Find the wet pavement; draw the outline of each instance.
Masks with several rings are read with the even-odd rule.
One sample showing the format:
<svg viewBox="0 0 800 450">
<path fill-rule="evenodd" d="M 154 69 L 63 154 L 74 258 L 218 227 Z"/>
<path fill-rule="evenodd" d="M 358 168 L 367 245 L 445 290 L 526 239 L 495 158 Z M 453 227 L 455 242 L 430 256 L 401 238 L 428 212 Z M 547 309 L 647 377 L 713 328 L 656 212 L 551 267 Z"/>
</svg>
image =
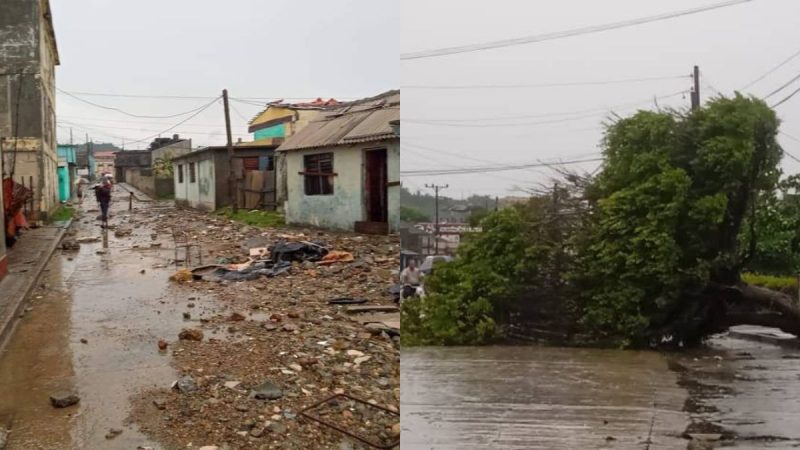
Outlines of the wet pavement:
<svg viewBox="0 0 800 450">
<path fill-rule="evenodd" d="M 597 449 L 610 448 L 663 449 L 685 448 L 687 442 L 680 436 L 688 424 L 688 415 L 682 411 L 686 392 L 677 385 L 677 375 L 669 371 L 666 358 L 657 353 L 545 347 L 466 347 L 462 348 L 441 348 L 403 349 L 401 357 L 401 402 L 402 446 L 403 450 L 426 449 Z"/>
<path fill-rule="evenodd" d="M 168 277 L 175 269 L 167 266 L 170 256 L 171 236 L 161 234 L 154 241 L 148 228 L 138 227 L 130 237 L 115 238 L 113 230 L 97 243 L 82 243 L 79 252 L 59 252 L 54 255 L 29 301 L 32 308 L 26 314 L 6 350 L 0 357 L 0 428 L 11 429 L 7 450 L 48 449 L 135 449 L 139 446 L 161 448 L 157 443 L 151 442 L 132 425 L 126 424 L 130 411 L 129 396 L 144 388 L 168 386 L 176 377 L 168 355 L 158 350 L 158 339 L 174 340 L 180 329 L 186 325 L 181 313 L 185 307 L 188 294 L 169 284 Z M 48 398 L 51 393 L 62 389 L 76 390 L 81 399 L 78 405 L 62 409 L 52 408 Z M 101 236 L 101 231 L 92 211 L 73 225 L 76 237 Z M 126 225 L 127 202 L 113 204 L 111 224 Z M 198 313 L 211 304 L 207 299 L 195 298 Z M 122 429 L 123 433 L 112 439 L 105 438 L 111 428 Z M 161 248 L 151 248 L 151 242 L 161 242 Z M 148 208 L 149 204 L 136 204 L 140 208 Z M 94 207 L 87 198 L 85 207 Z"/>
<path fill-rule="evenodd" d="M 429 449 L 684 449 L 688 448 L 787 449 L 800 447 L 800 349 L 741 339 L 735 334 L 715 336 L 705 348 L 672 354 L 649 352 L 544 347 L 416 348 L 402 350 L 401 373 L 402 449 Z M 705 439 L 691 441 L 690 434 Z M 755 330 L 764 335 L 769 330 Z"/>
</svg>

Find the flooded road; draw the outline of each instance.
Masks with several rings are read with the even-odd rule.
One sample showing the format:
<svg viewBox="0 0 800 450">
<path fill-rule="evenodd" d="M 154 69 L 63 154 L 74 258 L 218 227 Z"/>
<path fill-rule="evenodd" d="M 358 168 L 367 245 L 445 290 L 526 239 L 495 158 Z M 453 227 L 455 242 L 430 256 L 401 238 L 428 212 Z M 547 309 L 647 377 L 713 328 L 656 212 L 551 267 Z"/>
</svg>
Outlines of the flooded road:
<svg viewBox="0 0 800 450">
<path fill-rule="evenodd" d="M 710 340 L 707 348 L 674 354 L 609 350 L 539 347 L 427 348 L 403 349 L 401 363 L 402 448 L 406 450 L 457 449 L 680 449 L 692 448 L 783 449 L 800 448 L 800 350 L 721 335 Z"/>
<path fill-rule="evenodd" d="M 497 347 L 404 349 L 401 356 L 402 449 L 580 449 L 609 448 L 666 449 L 685 448 L 687 442 L 680 436 L 690 421 L 684 411 L 685 391 L 677 385 L 677 376 L 668 370 L 667 360 L 658 353 L 542 347 Z"/>
<path fill-rule="evenodd" d="M 109 231 L 105 250 L 103 241 L 82 244 L 78 252 L 59 252 L 54 255 L 30 301 L 31 310 L 26 314 L 6 350 L 0 357 L 0 427 L 10 429 L 8 450 L 47 449 L 135 449 L 139 446 L 162 448 L 126 423 L 129 413 L 129 397 L 143 387 L 168 385 L 177 377 L 167 354 L 158 350 L 157 340 L 173 341 L 185 323 L 181 313 L 186 309 L 187 297 L 178 288 L 169 286 L 168 277 L 174 269 L 165 266 L 172 255 L 170 235 L 153 236 L 147 227 L 135 227 L 121 202 L 111 223 L 134 229 L 132 235 L 118 238 Z M 63 389 L 74 390 L 80 397 L 79 405 L 56 410 L 49 403 L 49 395 Z M 73 225 L 77 237 L 101 236 L 101 231 L 91 212 Z M 208 304 L 206 299 L 195 298 L 198 313 Z M 124 431 L 110 440 L 106 436 L 112 428 Z M 162 247 L 151 247 L 151 242 L 160 242 Z"/>
</svg>

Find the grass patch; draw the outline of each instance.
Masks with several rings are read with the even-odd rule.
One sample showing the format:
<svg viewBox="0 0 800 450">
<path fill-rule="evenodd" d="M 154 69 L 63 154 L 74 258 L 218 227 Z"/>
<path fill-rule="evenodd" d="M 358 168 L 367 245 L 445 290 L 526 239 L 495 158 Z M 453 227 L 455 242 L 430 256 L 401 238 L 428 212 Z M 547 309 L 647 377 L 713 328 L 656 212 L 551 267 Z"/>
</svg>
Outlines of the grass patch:
<svg viewBox="0 0 800 450">
<path fill-rule="evenodd" d="M 241 209 L 235 214 L 230 207 L 218 210 L 216 214 L 238 222 L 257 227 L 266 228 L 279 227 L 285 225 L 284 216 L 274 211 L 254 210 Z"/>
<path fill-rule="evenodd" d="M 75 210 L 74 208 L 66 206 L 61 206 L 54 212 L 50 218 L 50 222 L 57 222 L 66 221 L 70 219 L 74 216 Z"/>
<path fill-rule="evenodd" d="M 796 277 L 788 276 L 777 276 L 749 273 L 742 273 L 742 280 L 748 284 L 762 287 L 782 292 L 791 295 L 797 295 L 798 289 L 798 281 Z"/>
</svg>

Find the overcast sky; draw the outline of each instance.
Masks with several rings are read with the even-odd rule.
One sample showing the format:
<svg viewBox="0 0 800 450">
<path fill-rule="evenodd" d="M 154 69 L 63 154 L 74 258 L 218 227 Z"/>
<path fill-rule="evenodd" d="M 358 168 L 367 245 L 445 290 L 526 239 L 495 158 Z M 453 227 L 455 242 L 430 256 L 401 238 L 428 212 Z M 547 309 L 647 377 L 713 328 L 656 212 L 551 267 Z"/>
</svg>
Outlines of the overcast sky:
<svg viewBox="0 0 800 450">
<path fill-rule="evenodd" d="M 402 170 L 431 169 L 588 158 L 598 154 L 605 112 L 564 114 L 579 111 L 613 108 L 617 114 L 628 115 L 638 107 L 654 108 L 653 98 L 689 90 L 692 65 L 699 65 L 702 73 L 701 94 L 704 100 L 719 91 L 729 96 L 800 49 L 800 0 L 755 0 L 751 2 L 680 18 L 594 34 L 492 50 L 401 62 L 403 97 Z M 528 36 L 608 23 L 716 4 L 722 0 L 673 0 L 669 2 L 650 0 L 537 0 L 533 1 L 497 0 L 489 3 L 476 0 L 402 0 L 401 53 Z M 548 169 L 531 169 L 491 174 L 402 178 L 405 186 L 424 189 L 424 183 L 451 184 L 446 192 L 456 198 L 473 194 L 512 195 L 514 187 L 548 180 L 553 173 Z M 499 89 L 422 89 L 411 86 L 536 84 L 652 78 L 674 77 L 662 80 L 608 85 Z M 800 72 L 800 56 L 746 91 L 762 97 Z M 800 94 L 778 108 L 784 131 L 800 139 Z M 657 101 L 660 106 L 689 106 L 688 92 Z M 785 149 L 800 158 L 800 142 L 780 137 Z M 785 158 L 784 171 L 800 172 L 800 164 Z M 800 86 L 799 81 L 770 99 L 778 101 Z M 596 162 L 570 167 L 594 170 Z M 431 119 L 438 122 L 423 124 L 409 121 Z M 506 119 L 523 115 L 526 119 Z"/>
<path fill-rule="evenodd" d="M 248 101 L 231 101 L 234 138 L 250 139 L 245 123 L 264 107 L 265 99 L 333 97 L 339 99 L 361 98 L 399 87 L 400 6 L 398 1 L 350 0 L 268 0 L 168 0 L 109 1 L 105 0 L 51 0 L 61 64 L 57 69 L 57 88 L 73 93 L 80 92 L 105 95 L 74 94 L 86 100 L 143 116 L 170 116 L 202 107 L 227 88 L 231 97 Z M 149 138 L 189 117 L 185 115 L 171 118 L 137 118 L 91 106 L 60 92 L 57 101 L 59 142 L 69 142 L 70 126 L 76 143 L 84 142 L 87 131 L 94 142 L 126 143 L 126 149 L 146 148 Z M 163 137 L 176 133 L 192 138 L 195 145 L 225 144 L 222 102 L 218 102 Z M 208 98 L 181 99 L 118 97 L 109 95 L 195 96 Z"/>
</svg>

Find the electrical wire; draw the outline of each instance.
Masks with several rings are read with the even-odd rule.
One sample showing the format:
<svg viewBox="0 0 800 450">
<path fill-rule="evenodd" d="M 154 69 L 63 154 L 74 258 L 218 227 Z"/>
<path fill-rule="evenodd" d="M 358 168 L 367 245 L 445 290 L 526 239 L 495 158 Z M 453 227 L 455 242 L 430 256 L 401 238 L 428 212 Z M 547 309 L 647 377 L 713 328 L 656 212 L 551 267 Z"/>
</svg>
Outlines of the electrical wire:
<svg viewBox="0 0 800 450">
<path fill-rule="evenodd" d="M 623 28 L 681 17 L 749 2 L 753 0 L 733 0 L 711 5 L 685 10 L 633 19 L 600 25 L 584 27 L 563 31 L 483 43 L 427 50 L 401 54 L 400 60 L 409 60 L 436 57 L 521 45 L 541 42 L 588 34 Z"/>
<path fill-rule="evenodd" d="M 529 88 L 569 87 L 574 86 L 585 86 L 606 85 L 669 80 L 690 78 L 685 74 L 680 76 L 669 76 L 642 78 L 623 79 L 598 81 L 570 82 L 538 83 L 540 84 L 497 84 L 475 85 L 411 85 L 401 86 L 402 89 L 419 89 L 442 90 L 481 89 L 506 89 Z"/>
<path fill-rule="evenodd" d="M 155 118 L 162 119 L 179 117 L 199 111 L 204 110 L 207 106 L 204 105 L 194 109 L 176 114 L 159 116 L 153 115 L 141 115 L 130 113 L 121 109 L 98 104 L 81 98 L 67 91 L 57 88 L 57 91 L 84 103 L 103 109 L 108 110 L 115 111 L 131 117 L 140 118 Z M 221 97 L 215 97 L 211 103 L 212 103 Z"/>
<path fill-rule="evenodd" d="M 785 83 L 762 98 L 763 99 L 765 100 L 769 98 L 784 89 L 789 86 L 800 78 L 800 74 L 798 74 Z"/>
<path fill-rule="evenodd" d="M 760 81 L 776 71 L 800 55 L 800 49 L 794 53 L 789 57 L 770 69 L 765 73 L 750 82 L 741 88 L 742 91 L 749 88 L 756 83 Z"/>
<path fill-rule="evenodd" d="M 688 93 L 688 89 L 660 96 L 651 97 L 646 99 L 623 103 L 610 106 L 598 107 L 589 109 L 531 115 L 502 116 L 462 119 L 402 119 L 402 122 L 431 124 L 441 122 L 451 123 L 468 122 L 483 122 L 497 120 L 536 119 L 537 118 L 579 115 L 585 113 L 604 113 L 614 109 L 625 108 L 646 104 L 656 100 L 662 100 Z"/>
<path fill-rule="evenodd" d="M 775 108 L 786 102 L 793 97 L 799 92 L 800 92 L 800 88 L 798 88 L 786 97 L 774 104 L 770 106 L 772 107 L 770 108 Z"/>
<path fill-rule="evenodd" d="M 112 97 L 131 98 L 171 99 L 209 100 L 218 97 L 210 96 L 192 96 L 188 95 L 184 96 L 178 95 L 159 95 L 137 94 L 100 93 L 94 92 L 70 91 L 73 94 L 87 96 Z M 273 97 L 238 97 L 242 99 L 254 100 L 252 101 L 263 100 L 268 101 L 276 99 L 301 100 L 306 100 L 316 98 L 312 96 L 304 97 L 275 96 Z M 356 99 L 349 97 L 338 97 L 344 100 Z"/>
<path fill-rule="evenodd" d="M 565 161 L 541 162 L 519 165 L 511 165 L 476 167 L 453 169 L 441 169 L 421 170 L 401 171 L 401 176 L 418 176 L 441 175 L 456 175 L 480 173 L 510 171 L 539 167 L 551 167 L 555 165 L 565 165 L 603 161 L 603 158 L 589 158 L 587 159 L 581 159 Z"/>
</svg>

